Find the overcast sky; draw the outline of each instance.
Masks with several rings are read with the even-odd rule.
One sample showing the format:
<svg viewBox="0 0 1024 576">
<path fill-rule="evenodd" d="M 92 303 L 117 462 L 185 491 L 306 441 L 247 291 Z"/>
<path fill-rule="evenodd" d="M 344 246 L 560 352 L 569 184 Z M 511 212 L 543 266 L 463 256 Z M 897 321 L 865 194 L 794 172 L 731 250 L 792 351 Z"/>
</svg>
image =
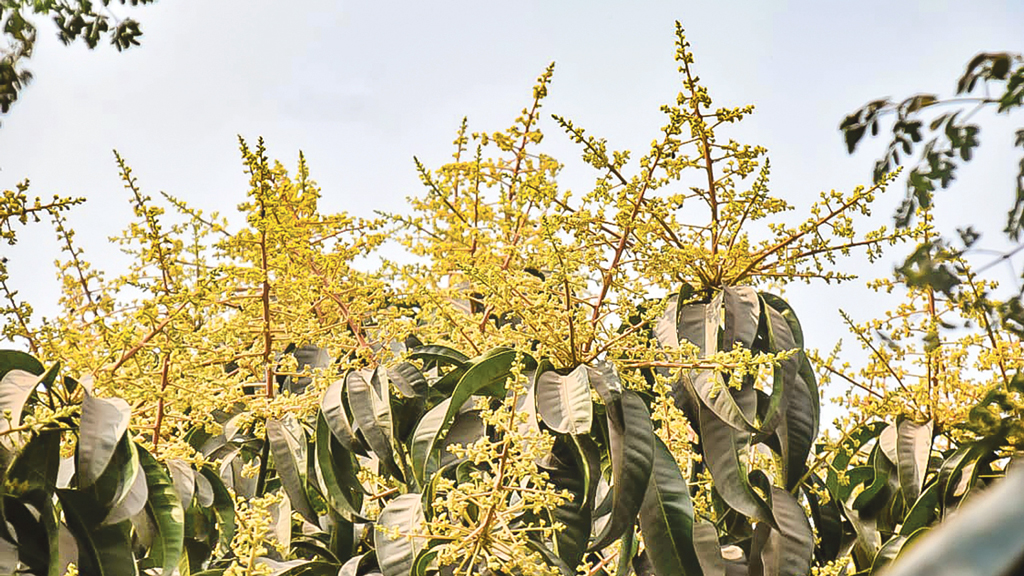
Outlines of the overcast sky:
<svg viewBox="0 0 1024 576">
<path fill-rule="evenodd" d="M 246 181 L 237 150 L 237 137 L 266 139 L 270 154 L 292 167 L 302 149 L 324 194 L 323 207 L 367 216 L 373 208 L 401 212 L 405 197 L 422 193 L 412 162 L 414 154 L 432 168 L 449 159 L 455 129 L 466 115 L 473 130 L 503 130 L 529 100 L 533 81 L 552 60 L 557 66 L 545 112 L 567 116 L 617 149 L 643 150 L 664 122 L 657 106 L 672 99 L 680 86 L 673 61 L 674 20 L 681 20 L 695 51 L 697 70 L 719 105 L 755 104 L 758 112 L 732 137 L 770 149 L 773 191 L 803 208 L 822 190 L 851 188 L 868 182 L 875 155 L 870 150 L 848 157 L 837 127 L 843 116 L 872 99 L 928 91 L 950 95 L 965 64 L 977 51 L 1024 51 L 1024 2 L 923 0 L 919 2 L 877 1 L 536 1 L 270 2 L 262 0 L 164 0 L 132 12 L 143 24 L 142 46 L 120 54 L 110 47 L 61 46 L 51 25 L 40 23 L 40 40 L 29 66 L 36 78 L 0 126 L 0 190 L 30 177 L 34 195 L 83 195 L 89 201 L 70 217 L 93 262 L 114 272 L 122 259 L 105 240 L 127 223 L 131 213 L 110 151 L 115 148 L 125 157 L 150 196 L 164 190 L 205 208 L 230 212 L 245 197 Z M 1021 124 L 1020 116 L 983 123 L 981 158 L 961 175 L 961 187 L 944 199 L 946 226 L 972 223 L 996 236 L 1011 198 L 1017 159 L 1010 149 L 1012 124 Z M 805 325 L 810 345 L 828 349 L 842 334 L 836 309 L 843 306 L 860 320 L 871 316 L 860 280 L 845 289 L 795 288 L 788 293 Z M 40 311 L 57 296 L 50 263 L 58 252 L 49 230 L 44 225 L 8 255 L 14 283 L 29 292 Z M 577 148 L 548 120 L 546 148 L 567 165 L 563 185 L 580 191 L 593 177 L 579 162 Z M 871 269 L 855 258 L 843 265 L 869 276 L 887 275 L 899 252 Z M 889 221 L 902 184 L 875 211 L 879 222 Z"/>
</svg>

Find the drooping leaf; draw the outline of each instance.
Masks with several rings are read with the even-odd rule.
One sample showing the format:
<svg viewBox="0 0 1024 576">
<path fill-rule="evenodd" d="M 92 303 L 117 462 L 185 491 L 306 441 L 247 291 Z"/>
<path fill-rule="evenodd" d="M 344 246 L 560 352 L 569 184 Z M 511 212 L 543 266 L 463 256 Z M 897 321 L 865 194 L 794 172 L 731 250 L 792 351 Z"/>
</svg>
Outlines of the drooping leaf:
<svg viewBox="0 0 1024 576">
<path fill-rule="evenodd" d="M 439 436 L 446 417 L 451 400 L 446 399 L 424 414 L 413 433 L 410 448 L 410 454 L 414 472 L 418 481 L 423 484 L 440 466 L 440 455 L 436 453 L 434 446 Z"/>
<path fill-rule="evenodd" d="M 82 404 L 82 410 L 77 468 L 80 487 L 89 487 L 97 480 L 106 468 L 118 444 L 127 432 L 131 409 L 123 399 L 117 398 L 105 399 L 86 394 Z"/>
<path fill-rule="evenodd" d="M 703 574 L 693 541 L 693 510 L 688 487 L 673 456 L 661 439 L 655 436 L 653 468 L 639 515 L 640 528 L 649 558 L 658 576 L 699 576 Z"/>
<path fill-rule="evenodd" d="M 909 503 L 915 502 L 920 494 L 927 468 L 932 444 L 932 421 L 921 424 L 906 419 L 897 422 L 897 469 L 900 485 L 905 501 Z"/>
<path fill-rule="evenodd" d="M 170 476 L 182 507 L 187 509 L 192 501 L 196 491 L 196 480 L 195 473 L 191 466 L 182 460 L 172 458 L 165 461 Z"/>
<path fill-rule="evenodd" d="M 622 393 L 623 388 L 621 380 L 613 364 L 606 361 L 596 360 L 587 366 L 588 379 L 605 404 L 609 404 Z"/>
<path fill-rule="evenodd" d="M 760 524 L 755 532 L 755 541 L 760 534 L 767 532 L 767 539 L 756 554 L 753 545 L 751 553 L 751 575 L 760 574 L 764 576 L 804 576 L 810 572 L 814 548 L 814 536 L 804 511 L 795 497 L 785 490 L 772 485 L 771 490 L 771 498 L 773 514 L 778 523 L 778 529 L 771 528 L 765 524 Z M 762 568 L 759 573 L 756 567 Z"/>
<path fill-rule="evenodd" d="M 131 524 L 128 520 L 117 524 L 102 526 L 100 522 L 106 515 L 100 503 L 87 493 L 59 488 L 56 492 L 68 527 L 76 539 L 79 550 L 79 573 L 94 576 L 134 576 L 138 574 L 131 544 Z"/>
<path fill-rule="evenodd" d="M 420 533 L 424 517 L 420 494 L 404 494 L 390 501 L 381 512 L 377 522 L 380 528 L 374 531 L 374 543 L 381 570 L 384 576 L 408 576 L 418 554 L 425 544 L 424 538 L 409 538 L 410 535 Z M 400 534 L 393 538 L 393 529 Z"/>
<path fill-rule="evenodd" d="M 217 520 L 219 535 L 217 544 L 219 553 L 224 554 L 229 552 L 231 542 L 235 534 L 236 528 L 234 509 L 234 500 L 218 474 L 210 467 L 204 466 L 200 471 L 201 475 L 206 479 L 213 491 L 212 507 Z"/>
<path fill-rule="evenodd" d="M 275 465 L 283 487 L 294 509 L 315 526 L 318 522 L 318 516 L 312 509 L 306 489 L 306 481 L 303 472 L 306 468 L 307 453 L 305 435 L 300 425 L 290 416 L 283 420 L 268 419 L 266 423 L 266 433 Z"/>
<path fill-rule="evenodd" d="M 152 556 L 162 568 L 164 576 L 170 576 L 177 566 L 182 555 L 185 517 L 183 507 L 174 484 L 159 462 L 144 448 L 138 447 L 138 454 L 148 489 L 148 498 L 145 504 L 146 510 L 156 527 L 156 532 Z"/>
<path fill-rule="evenodd" d="M 611 458 L 613 482 L 611 490 L 612 506 L 609 520 L 602 531 L 588 548 L 592 551 L 603 549 L 632 527 L 643 502 L 644 492 L 635 487 L 648 485 L 653 465 L 654 451 L 654 435 L 650 415 L 642 399 L 633 391 L 625 390 L 619 398 L 606 407 L 609 433 L 609 450 Z"/>
<path fill-rule="evenodd" d="M 414 365 L 408 362 L 403 362 L 393 368 L 389 369 L 387 373 L 389 378 L 403 396 L 409 398 L 425 396 L 428 385 L 426 378 L 420 370 Z"/>
<path fill-rule="evenodd" d="M 356 476 L 357 464 L 353 455 L 344 448 L 329 431 L 323 412 L 318 415 L 315 447 L 317 466 L 331 508 L 349 522 L 364 520 L 360 515 L 361 499 L 359 492 L 360 484 Z"/>
<path fill-rule="evenodd" d="M 349 403 L 353 417 L 367 443 L 389 472 L 399 480 L 404 481 L 404 471 L 397 461 L 393 444 L 395 437 L 390 405 L 390 391 L 386 383 L 381 384 L 379 380 L 381 370 L 379 369 L 369 374 L 351 370 L 345 377 Z"/>
<path fill-rule="evenodd" d="M 713 524 L 703 522 L 693 524 L 692 528 L 694 548 L 696 553 L 704 576 L 726 576 L 726 563 L 723 557 L 717 530 Z"/>
<path fill-rule="evenodd" d="M 0 432 L 4 432 L 18 426 L 21 422 L 21 416 L 25 405 L 30 397 L 35 391 L 40 381 L 40 376 L 18 368 L 9 368 L 0 379 L 0 414 L 8 410 L 10 411 L 10 421 L 6 418 L 0 418 Z M 12 447 L 9 437 L 0 437 L 7 446 Z M 2 351 L 9 353 L 13 351 Z"/>
<path fill-rule="evenodd" d="M 541 364 L 536 379 L 536 405 L 538 413 L 545 424 L 555 432 L 576 435 L 590 433 L 593 416 L 593 404 L 590 393 L 590 383 L 586 367 L 582 365 L 564 375 L 558 373 L 548 364 Z"/>
<path fill-rule="evenodd" d="M 586 449 L 573 436 L 561 435 L 555 440 L 551 453 L 537 465 L 548 474 L 549 480 L 556 489 L 569 491 L 573 499 L 550 509 L 551 523 L 560 522 L 565 528 L 554 535 L 554 552 L 568 566 L 578 566 L 586 551 L 586 546 L 591 530 L 591 507 L 588 501 L 588 482 L 590 474 L 598 474 L 599 470 L 590 469 L 590 456 L 583 453 Z"/>
<path fill-rule="evenodd" d="M 746 467 L 740 458 L 741 451 L 746 450 L 750 442 L 750 434 L 736 429 L 723 421 L 709 410 L 700 410 L 700 435 L 703 448 L 704 460 L 711 473 L 716 491 L 729 506 L 747 517 L 756 519 L 777 527 L 770 505 L 755 491 L 749 482 Z"/>
<path fill-rule="evenodd" d="M 761 302 L 756 291 L 752 288 L 747 286 L 740 287 L 724 287 L 722 305 L 724 309 L 723 338 L 723 350 L 730 351 L 738 344 L 747 349 L 751 349 L 758 330 L 759 319 L 761 315 Z"/>
<path fill-rule="evenodd" d="M 337 380 L 329 386 L 321 401 L 321 410 L 332 433 L 343 446 L 350 451 L 360 454 L 364 453 L 361 443 L 354 433 L 348 412 L 344 404 L 346 378 Z"/>
</svg>

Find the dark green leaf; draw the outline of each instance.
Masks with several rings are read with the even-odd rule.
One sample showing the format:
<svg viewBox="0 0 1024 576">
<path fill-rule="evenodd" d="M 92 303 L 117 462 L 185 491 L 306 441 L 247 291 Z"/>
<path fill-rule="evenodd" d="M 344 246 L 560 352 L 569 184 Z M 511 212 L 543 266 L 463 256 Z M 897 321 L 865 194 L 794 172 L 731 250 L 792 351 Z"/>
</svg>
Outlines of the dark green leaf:
<svg viewBox="0 0 1024 576">
<path fill-rule="evenodd" d="M 671 453 L 659 437 L 654 437 L 653 469 L 640 512 L 640 528 L 648 555 L 656 574 L 663 576 L 683 575 L 688 576 L 701 575 L 702 571 L 693 540 L 693 510 L 688 487 Z"/>
<path fill-rule="evenodd" d="M 590 433 L 593 417 L 593 403 L 591 399 L 589 378 L 586 367 L 581 365 L 565 375 L 556 372 L 550 364 L 543 363 L 537 372 L 535 397 L 537 411 L 543 422 L 554 431 L 560 433 L 577 435 Z"/>
<path fill-rule="evenodd" d="M 897 468 L 900 485 L 905 501 L 909 503 L 916 501 L 921 491 L 927 469 L 932 443 L 932 421 L 921 424 L 906 419 L 898 421 L 897 427 Z"/>
<path fill-rule="evenodd" d="M 130 408 L 126 402 L 120 398 L 102 399 L 86 393 L 82 405 L 82 410 L 77 467 L 79 486 L 84 488 L 92 485 L 100 476 L 106 468 L 118 444 L 127 431 L 130 415 Z"/>
<path fill-rule="evenodd" d="M 318 525 L 318 516 L 313 510 L 306 491 L 306 482 L 303 472 L 306 468 L 307 455 L 305 433 L 297 422 L 289 416 L 286 420 L 268 419 L 266 423 L 266 433 L 279 477 L 292 506 L 307 520 L 314 525 Z"/>
<path fill-rule="evenodd" d="M 740 452 L 746 450 L 750 442 L 750 434 L 736 429 L 723 421 L 709 410 L 700 410 L 700 435 L 703 448 L 704 460 L 710 470 L 716 491 L 729 506 L 744 515 L 770 524 L 777 528 L 770 506 L 761 496 L 756 493 L 748 480 L 746 467 L 740 459 Z"/>
<path fill-rule="evenodd" d="M 421 533 L 424 517 L 420 494 L 404 494 L 390 501 L 380 514 L 377 523 L 381 529 L 374 530 L 374 543 L 381 570 L 385 576 L 409 576 L 418 553 L 425 545 L 424 538 L 409 538 L 409 535 Z M 399 535 L 393 538 L 390 531 L 397 530 Z"/>
<path fill-rule="evenodd" d="M 57 493 L 67 525 L 71 532 L 75 536 L 79 551 L 79 572 L 93 576 L 130 576 L 138 574 L 131 544 L 131 523 L 127 521 L 112 525 L 102 526 L 98 523 L 106 514 L 103 508 L 91 495 L 77 491 L 58 488 Z"/>
<path fill-rule="evenodd" d="M 654 435 L 650 415 L 642 399 L 633 391 L 625 390 L 619 398 L 606 407 L 609 432 L 609 449 L 612 466 L 612 506 L 611 517 L 602 532 L 590 546 L 589 550 L 601 550 L 632 528 L 643 501 L 644 492 L 635 488 L 648 485 L 653 465 L 654 451 Z"/>
<path fill-rule="evenodd" d="M 173 483 L 163 468 L 149 452 L 139 446 L 138 453 L 144 474 L 149 496 L 146 505 L 147 511 L 155 523 L 157 530 L 153 556 L 162 567 L 164 575 L 168 576 L 175 570 L 182 555 L 184 528 L 184 511 Z"/>
</svg>

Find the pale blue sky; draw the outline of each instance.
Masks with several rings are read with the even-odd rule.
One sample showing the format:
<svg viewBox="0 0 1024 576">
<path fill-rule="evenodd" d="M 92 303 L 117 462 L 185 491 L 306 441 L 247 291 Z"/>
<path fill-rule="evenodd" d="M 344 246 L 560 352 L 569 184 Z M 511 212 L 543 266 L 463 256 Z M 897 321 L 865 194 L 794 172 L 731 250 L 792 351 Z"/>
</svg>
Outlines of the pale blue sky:
<svg viewBox="0 0 1024 576">
<path fill-rule="evenodd" d="M 110 149 L 118 148 L 149 195 L 164 190 L 206 208 L 231 212 L 247 190 L 235 139 L 265 137 L 271 154 L 292 167 L 301 148 L 325 194 L 324 207 L 365 215 L 375 208 L 401 211 L 405 197 L 421 193 L 411 156 L 435 167 L 449 157 L 453 135 L 463 115 L 475 130 L 505 128 L 528 101 L 533 80 L 551 60 L 558 64 L 545 111 L 565 115 L 618 148 L 643 149 L 663 121 L 657 105 L 672 99 L 679 86 L 672 59 L 674 20 L 682 21 L 697 56 L 697 69 L 720 105 L 755 104 L 758 112 L 734 136 L 770 149 L 773 190 L 801 208 L 823 189 L 846 189 L 867 182 L 874 157 L 870 150 L 848 157 L 837 127 L 843 116 L 871 99 L 929 90 L 949 95 L 967 60 L 981 50 L 1024 51 L 1024 1 L 888 1 L 576 2 L 563 1 L 271 2 L 260 0 L 163 0 L 134 12 L 144 27 L 143 47 L 119 55 L 109 46 L 90 52 L 82 46 L 62 47 L 45 24 L 30 67 L 37 77 L 0 128 L 0 190 L 30 177 L 34 195 L 82 195 L 89 201 L 69 217 L 95 264 L 115 270 L 122 258 L 107 241 L 131 216 Z M 945 223 L 974 223 L 996 235 L 1010 201 L 1017 158 L 1010 152 L 1011 128 L 1021 115 L 1008 121 L 983 123 L 981 158 L 961 175 L 963 184 L 945 205 Z M 841 305 L 862 320 L 871 315 L 860 281 L 840 290 L 814 285 L 789 292 L 813 345 L 828 349 L 842 334 L 835 309 Z M 57 295 L 50 264 L 58 249 L 44 225 L 16 250 L 6 250 L 15 284 L 30 292 L 40 311 Z M 591 181 L 591 173 L 580 166 L 577 149 L 548 121 L 547 149 L 567 164 L 563 183 L 576 191 Z M 887 274 L 892 261 L 870 268 L 853 258 L 846 266 L 867 276 Z M 902 184 L 875 211 L 878 221 L 888 221 Z"/>
</svg>

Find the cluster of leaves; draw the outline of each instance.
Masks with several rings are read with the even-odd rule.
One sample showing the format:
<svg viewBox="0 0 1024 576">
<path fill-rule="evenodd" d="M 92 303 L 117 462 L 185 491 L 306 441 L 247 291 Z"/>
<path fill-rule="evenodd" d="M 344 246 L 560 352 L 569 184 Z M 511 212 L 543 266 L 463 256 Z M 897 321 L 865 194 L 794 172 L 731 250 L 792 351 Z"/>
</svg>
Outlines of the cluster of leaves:
<svg viewBox="0 0 1024 576">
<path fill-rule="evenodd" d="M 131 17 L 118 18 L 109 9 L 112 0 L 102 0 L 102 8 L 87 0 L 2 0 L 0 4 L 0 22 L 7 45 L 0 54 L 0 114 L 6 114 L 32 78 L 31 73 L 22 67 L 23 61 L 31 57 L 35 45 L 37 30 L 31 20 L 33 16 L 41 15 L 52 18 L 58 29 L 58 38 L 66 45 L 80 38 L 90 49 L 95 48 L 104 37 L 108 37 L 119 52 L 138 45 L 142 33 L 139 23 Z M 152 3 L 154 0 L 119 0 L 122 5 L 129 4 L 133 6 Z"/>
<path fill-rule="evenodd" d="M 267 158 L 263 144 L 240 146 L 250 183 L 241 230 L 165 194 L 165 208 L 143 193 L 127 163 L 116 157 L 136 218 L 116 241 L 135 258 L 127 271 L 110 279 L 89 264 L 61 210 L 71 201 L 30 204 L 24 190 L 9 195 L 0 219 L 11 243 L 16 220 L 48 214 L 63 248 L 61 314 L 41 323 L 4 283 L 6 337 L 21 340 L 51 368 L 20 352 L 0 353 L 0 438 L 4 453 L 0 564 L 12 571 L 40 574 L 320 575 L 773 575 L 869 573 L 888 563 L 921 534 L 1006 470 L 1008 453 L 1020 445 L 1021 357 L 1017 335 L 986 323 L 984 282 L 969 280 L 957 299 L 913 284 L 908 306 L 931 303 L 919 326 L 897 323 L 917 313 L 901 309 L 888 323 L 855 330 L 874 356 L 861 372 L 807 350 L 795 310 L 772 290 L 793 280 L 845 280 L 834 259 L 859 248 L 875 259 L 886 245 L 931 234 L 927 216 L 914 228 L 857 232 L 887 180 L 847 193 L 827 191 L 797 226 L 782 218 L 790 206 L 770 193 L 763 148 L 718 140 L 719 129 L 748 115 L 753 108 L 713 108 L 681 29 L 677 29 L 677 61 L 684 88 L 664 110 L 667 122 L 638 164 L 564 118 L 554 118 L 598 173 L 593 188 L 577 200 L 557 186 L 560 163 L 543 153 L 540 110 L 553 70 L 542 73 L 530 104 L 506 131 L 479 134 L 460 127 L 453 162 L 434 170 L 419 166 L 427 194 L 411 200 L 412 213 L 364 219 L 318 211 L 320 193 L 301 157 L 295 177 Z M 840 435 L 819 437 L 820 395 L 815 363 L 825 377 L 840 378 L 873 398 L 851 397 L 855 418 L 839 424 Z M 943 341 L 953 315 L 984 327 L 989 341 Z M 378 251 L 392 237 L 404 242 L 412 257 L 399 264 Z M 972 370 L 980 373 L 976 394 L 953 395 Z M 365 271 L 365 255 L 381 256 L 377 270 Z M 876 346 L 871 330 L 885 331 L 884 349 Z"/>
</svg>

